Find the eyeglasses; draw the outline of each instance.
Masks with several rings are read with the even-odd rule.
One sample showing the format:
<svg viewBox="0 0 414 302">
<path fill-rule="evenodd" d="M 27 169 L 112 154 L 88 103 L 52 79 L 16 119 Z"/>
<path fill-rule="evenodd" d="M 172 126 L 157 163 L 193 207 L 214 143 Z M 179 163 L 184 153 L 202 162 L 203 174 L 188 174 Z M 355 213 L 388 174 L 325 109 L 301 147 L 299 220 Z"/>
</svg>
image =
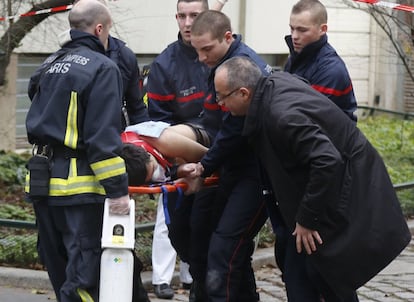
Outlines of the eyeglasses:
<svg viewBox="0 0 414 302">
<path fill-rule="evenodd" d="M 220 103 L 221 102 L 225 99 L 227 98 L 240 89 L 240 87 L 237 88 L 233 90 L 229 93 L 221 97 L 220 98 L 216 92 L 216 103 Z"/>
</svg>

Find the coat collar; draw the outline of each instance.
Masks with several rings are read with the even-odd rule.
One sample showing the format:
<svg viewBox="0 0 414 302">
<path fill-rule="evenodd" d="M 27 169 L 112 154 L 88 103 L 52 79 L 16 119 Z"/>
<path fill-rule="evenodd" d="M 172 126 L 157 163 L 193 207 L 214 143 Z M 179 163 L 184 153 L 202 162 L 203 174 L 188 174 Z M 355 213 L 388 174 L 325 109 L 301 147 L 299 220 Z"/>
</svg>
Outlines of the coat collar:
<svg viewBox="0 0 414 302">
<path fill-rule="evenodd" d="M 114 37 L 110 36 L 108 38 L 108 49 L 106 51 L 107 53 L 113 51 L 117 51 L 122 47 L 126 45 L 126 43 L 125 42 L 118 39 Z"/>
<path fill-rule="evenodd" d="M 315 54 L 319 52 L 322 47 L 328 43 L 328 41 L 327 34 L 324 34 L 319 40 L 309 44 L 309 45 L 305 46 L 301 52 L 299 53 L 295 52 L 294 49 L 291 35 L 289 35 L 285 36 L 285 40 L 289 48 L 291 65 L 292 66 L 298 62 L 306 60 L 309 58 L 315 57 Z"/>
<path fill-rule="evenodd" d="M 265 89 L 268 85 L 269 79 L 268 77 L 262 77 L 258 82 L 255 89 L 245 120 L 243 131 L 243 136 L 247 136 L 251 137 L 255 135 L 260 129 L 260 123 L 259 123 L 262 119 L 263 106 L 265 101 Z"/>
<path fill-rule="evenodd" d="M 180 52 L 181 50 L 186 56 L 195 60 L 198 60 L 198 55 L 196 51 L 193 46 L 186 44 L 182 38 L 182 36 L 179 32 L 177 41 L 180 48 Z"/>
<path fill-rule="evenodd" d="M 98 52 L 105 54 L 105 49 L 103 45 L 97 37 L 91 34 L 81 31 L 73 29 L 72 28 L 69 32 L 69 38 L 67 42 L 62 46 L 65 48 L 76 48 L 82 46 L 84 46 Z"/>
</svg>

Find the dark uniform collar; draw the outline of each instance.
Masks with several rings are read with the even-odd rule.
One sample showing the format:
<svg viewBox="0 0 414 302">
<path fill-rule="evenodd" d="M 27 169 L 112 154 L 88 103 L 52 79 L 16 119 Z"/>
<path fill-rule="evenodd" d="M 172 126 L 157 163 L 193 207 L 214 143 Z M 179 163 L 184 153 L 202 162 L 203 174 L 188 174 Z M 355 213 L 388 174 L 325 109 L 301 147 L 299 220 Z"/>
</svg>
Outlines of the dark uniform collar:
<svg viewBox="0 0 414 302">
<path fill-rule="evenodd" d="M 194 47 L 193 47 L 185 42 L 184 41 L 182 37 L 181 33 L 178 34 L 178 38 L 177 40 L 181 51 L 188 57 L 193 59 L 198 60 L 198 55 Z"/>
<path fill-rule="evenodd" d="M 307 60 L 307 58 L 314 57 L 315 55 L 323 46 L 327 44 L 328 38 L 327 39 L 327 34 L 324 34 L 319 40 L 309 44 L 303 48 L 301 52 L 299 53 L 295 52 L 294 49 L 291 35 L 289 35 L 285 36 L 285 40 L 289 48 L 292 64 L 293 66 L 295 62 L 300 61 Z"/>
<path fill-rule="evenodd" d="M 84 46 L 100 53 L 105 54 L 105 50 L 104 46 L 99 39 L 95 36 L 91 34 L 81 31 L 73 29 L 72 30 L 71 28 L 70 33 L 71 40 L 64 44 L 62 48 L 76 48 L 82 46 Z"/>
<path fill-rule="evenodd" d="M 108 39 L 108 46 L 106 51 L 108 52 L 115 51 L 119 49 L 123 46 L 127 44 L 126 43 L 118 39 L 111 36 L 109 36 Z"/>
</svg>

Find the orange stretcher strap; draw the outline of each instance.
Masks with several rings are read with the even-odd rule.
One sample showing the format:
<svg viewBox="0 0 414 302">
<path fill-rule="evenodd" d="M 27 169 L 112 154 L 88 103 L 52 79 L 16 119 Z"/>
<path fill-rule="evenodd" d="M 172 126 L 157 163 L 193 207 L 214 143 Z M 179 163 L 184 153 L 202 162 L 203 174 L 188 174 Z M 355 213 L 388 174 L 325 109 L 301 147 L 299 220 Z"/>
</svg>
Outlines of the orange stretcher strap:
<svg viewBox="0 0 414 302">
<path fill-rule="evenodd" d="M 185 183 L 179 183 L 169 182 L 167 183 L 156 183 L 148 185 L 136 186 L 129 186 L 129 193 L 148 194 L 154 194 L 161 193 L 163 192 L 162 187 L 168 192 L 173 192 L 177 191 L 177 187 L 181 188 L 184 192 L 187 188 L 187 184 Z M 216 176 L 210 176 L 212 177 L 207 177 L 204 182 L 204 186 L 213 186 L 217 184 L 218 182 L 218 177 Z"/>
</svg>

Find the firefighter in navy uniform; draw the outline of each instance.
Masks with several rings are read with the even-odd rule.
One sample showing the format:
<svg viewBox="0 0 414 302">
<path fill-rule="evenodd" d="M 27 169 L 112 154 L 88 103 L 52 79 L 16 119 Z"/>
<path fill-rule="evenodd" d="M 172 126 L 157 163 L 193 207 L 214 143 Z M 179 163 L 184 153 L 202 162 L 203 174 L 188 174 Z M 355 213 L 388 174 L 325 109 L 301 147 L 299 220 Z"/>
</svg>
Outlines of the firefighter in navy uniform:
<svg viewBox="0 0 414 302">
<path fill-rule="evenodd" d="M 146 106 L 143 101 L 142 94 L 142 82 L 137 60 L 133 51 L 127 47 L 126 43 L 116 38 L 109 35 L 106 47 L 106 56 L 116 63 L 121 73 L 123 91 L 122 104 L 122 129 L 131 124 L 135 124 L 149 120 L 148 112 Z M 148 294 L 142 283 L 142 279 L 140 274 L 143 269 L 143 264 L 134 251 L 134 271 L 133 302 L 149 302 Z M 68 31 L 60 37 L 60 46 L 72 40 L 71 36 L 66 34 Z M 75 4 L 82 0 L 76 0 Z"/>
<path fill-rule="evenodd" d="M 132 50 L 127 47 L 126 43 L 114 37 L 110 36 L 108 38 L 108 46 L 106 50 L 106 55 L 116 63 L 120 70 L 123 82 L 123 106 L 125 110 L 124 115 L 124 126 L 136 124 L 150 120 L 146 106 L 143 101 L 143 95 L 140 71 L 138 65 L 136 57 Z"/>
<path fill-rule="evenodd" d="M 39 235 L 39 254 L 46 267 L 58 301 L 62 302 L 97 301 L 99 288 L 99 273 L 101 250 L 100 241 L 101 237 L 104 201 L 107 197 L 112 212 L 118 214 L 127 214 L 129 210 L 128 182 L 124 161 L 119 155 L 122 147 L 120 138 L 121 122 L 122 79 L 115 63 L 105 56 L 105 49 L 112 21 L 108 9 L 98 1 L 81 1 L 75 5 L 69 14 L 71 40 L 45 61 L 32 77 L 29 86 L 29 96 L 32 101 L 26 120 L 26 125 L 29 142 L 36 146 L 37 151 L 29 161 L 26 191 L 35 211 Z"/>
</svg>

